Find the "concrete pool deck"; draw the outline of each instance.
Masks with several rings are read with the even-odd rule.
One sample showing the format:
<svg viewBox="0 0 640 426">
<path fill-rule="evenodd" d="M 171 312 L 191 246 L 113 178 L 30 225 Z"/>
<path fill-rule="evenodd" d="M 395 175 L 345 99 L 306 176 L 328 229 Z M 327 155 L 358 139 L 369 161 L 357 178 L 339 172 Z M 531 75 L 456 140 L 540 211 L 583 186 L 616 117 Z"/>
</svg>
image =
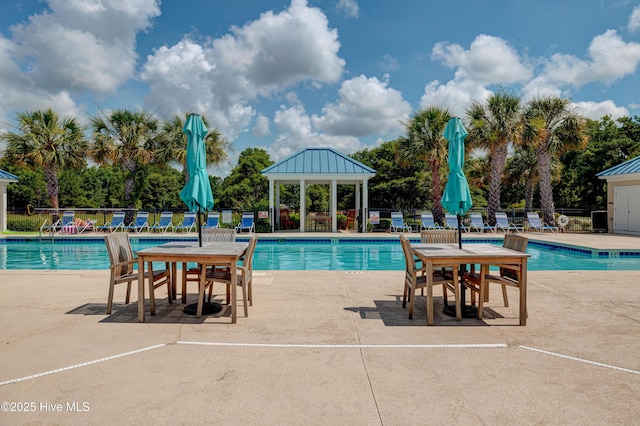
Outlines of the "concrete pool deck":
<svg viewBox="0 0 640 426">
<path fill-rule="evenodd" d="M 168 304 L 159 290 L 158 315 L 141 324 L 136 321 L 136 304 L 124 305 L 124 287 L 117 288 L 113 315 L 105 315 L 108 271 L 0 271 L 0 276 L 0 402 L 8 402 L 0 413 L 0 424 L 197 424 L 215 421 L 230 425 L 267 424 L 423 425 L 449 422 L 491 424 L 636 424 L 640 416 L 640 288 L 637 271 L 530 271 L 527 327 L 517 327 L 517 292 L 509 292 L 511 307 L 502 306 L 500 291 L 493 291 L 483 321 L 468 319 L 458 322 L 441 314 L 442 302 L 440 289 L 436 290 L 435 326 L 427 327 L 424 299 L 418 296 L 413 321 L 401 305 L 404 271 L 255 271 L 254 302 L 246 319 L 240 309 L 237 324 L 229 324 L 226 312 L 200 320 L 183 314 L 181 303 Z M 640 249 L 640 237 L 605 234 L 527 234 L 530 238 L 603 249 Z M 131 301 L 138 300 L 134 288 Z"/>
</svg>

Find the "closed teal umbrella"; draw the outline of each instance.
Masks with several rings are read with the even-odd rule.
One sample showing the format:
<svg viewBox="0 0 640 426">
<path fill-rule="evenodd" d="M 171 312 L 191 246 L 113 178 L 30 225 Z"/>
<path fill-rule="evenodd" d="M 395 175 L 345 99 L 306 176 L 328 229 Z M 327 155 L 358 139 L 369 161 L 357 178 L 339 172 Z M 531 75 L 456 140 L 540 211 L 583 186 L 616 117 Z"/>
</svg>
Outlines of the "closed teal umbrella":
<svg viewBox="0 0 640 426">
<path fill-rule="evenodd" d="M 190 114 L 183 128 L 183 132 L 188 136 L 186 166 L 189 176 L 189 180 L 181 192 L 180 197 L 190 210 L 197 213 L 197 223 L 199 239 L 199 244 L 202 245 L 201 230 L 201 219 L 200 214 L 212 209 L 214 205 L 214 201 L 208 176 L 206 169 L 206 152 L 204 142 L 208 130 L 200 116 L 196 114 Z"/>
<path fill-rule="evenodd" d="M 458 216 L 458 221 L 460 222 L 460 216 L 465 214 L 473 205 L 467 180 L 463 172 L 464 158 L 464 140 L 468 133 L 464 127 L 460 118 L 451 118 L 444 131 L 443 136 L 449 141 L 448 150 L 448 157 L 449 171 L 448 180 L 441 201 L 442 206 L 449 212 Z M 460 223 L 458 228 L 461 229 Z"/>
<path fill-rule="evenodd" d="M 468 133 L 464 127 L 460 118 L 451 118 L 448 123 L 444 131 L 443 136 L 449 141 L 448 150 L 448 155 L 449 173 L 447 182 L 441 202 L 442 206 L 448 211 L 457 216 L 458 226 L 458 234 L 459 248 L 462 249 L 462 232 L 461 215 L 463 215 L 473 206 L 467 180 L 463 172 L 464 158 L 464 140 Z M 465 288 L 463 284 L 464 269 L 465 265 L 460 265 L 460 272 L 459 276 L 460 280 L 462 313 L 463 317 L 474 317 L 476 314 L 472 307 L 465 306 Z M 455 309 L 445 305 L 445 313 L 455 317 Z"/>
</svg>

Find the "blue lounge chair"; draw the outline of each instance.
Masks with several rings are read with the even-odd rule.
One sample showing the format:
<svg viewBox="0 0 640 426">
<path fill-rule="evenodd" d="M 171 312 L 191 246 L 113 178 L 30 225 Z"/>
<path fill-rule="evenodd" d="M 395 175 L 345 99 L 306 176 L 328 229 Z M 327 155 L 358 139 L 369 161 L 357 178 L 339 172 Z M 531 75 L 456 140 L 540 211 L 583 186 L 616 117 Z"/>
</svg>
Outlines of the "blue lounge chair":
<svg viewBox="0 0 640 426">
<path fill-rule="evenodd" d="M 458 230 L 458 221 L 457 216 L 454 215 L 449 213 L 445 213 L 445 227 L 448 229 Z M 469 232 L 469 227 L 462 225 L 461 227 L 462 231 L 467 232 Z"/>
<path fill-rule="evenodd" d="M 554 233 L 556 233 L 558 229 L 556 226 L 549 225 L 541 220 L 537 212 L 527 212 L 527 220 L 529 224 L 529 228 L 534 230 L 538 232 L 543 232 L 548 230 Z"/>
<path fill-rule="evenodd" d="M 244 212 L 241 219 L 240 223 L 235 227 L 236 231 L 239 233 L 246 229 L 250 232 L 255 232 L 254 213 L 252 212 Z"/>
<path fill-rule="evenodd" d="M 443 229 L 440 225 L 435 223 L 433 215 L 431 212 L 424 212 L 422 213 L 421 214 L 421 230 L 423 229 L 427 230 L 434 229 Z"/>
<path fill-rule="evenodd" d="M 509 221 L 505 212 L 496 212 L 496 230 L 501 230 L 504 232 L 516 231 L 514 232 L 521 233 L 523 230 L 523 228 L 516 225 Z"/>
<path fill-rule="evenodd" d="M 490 231 L 494 233 L 496 228 L 483 221 L 481 213 L 470 213 L 470 228 L 478 232 Z"/>
<path fill-rule="evenodd" d="M 402 212 L 391 212 L 391 223 L 390 228 L 391 232 L 398 232 L 398 231 L 402 232 L 406 231 L 407 232 L 411 232 L 411 228 L 404 220 Z"/>
<path fill-rule="evenodd" d="M 219 212 L 209 212 L 208 214 L 206 223 L 203 226 L 203 228 L 218 228 L 219 226 Z"/>
<path fill-rule="evenodd" d="M 103 231 L 115 232 L 119 230 L 125 230 L 126 226 L 124 221 L 125 219 L 125 211 L 118 211 L 114 212 L 110 222 L 108 222 L 103 225 L 98 227 L 97 229 Z"/>
<path fill-rule="evenodd" d="M 173 218 L 173 212 L 162 212 L 159 221 L 149 227 L 149 230 L 152 231 L 156 230 L 160 232 L 165 233 L 169 231 L 169 230 L 173 231 L 174 227 L 172 222 Z"/>
<path fill-rule="evenodd" d="M 196 212 L 185 212 L 182 223 L 177 224 L 174 228 L 175 231 L 187 232 L 191 232 L 192 230 L 196 230 Z"/>
<path fill-rule="evenodd" d="M 150 213 L 141 211 L 136 214 L 136 219 L 132 222 L 125 228 L 128 230 L 132 230 L 137 233 L 142 232 L 146 228 L 149 232 L 149 224 L 148 219 Z"/>
<path fill-rule="evenodd" d="M 74 226 L 75 215 L 75 211 L 64 211 L 62 217 L 52 224 L 50 230 L 55 233 L 56 231 L 61 232 L 63 231 L 64 227 L 69 227 Z"/>
</svg>

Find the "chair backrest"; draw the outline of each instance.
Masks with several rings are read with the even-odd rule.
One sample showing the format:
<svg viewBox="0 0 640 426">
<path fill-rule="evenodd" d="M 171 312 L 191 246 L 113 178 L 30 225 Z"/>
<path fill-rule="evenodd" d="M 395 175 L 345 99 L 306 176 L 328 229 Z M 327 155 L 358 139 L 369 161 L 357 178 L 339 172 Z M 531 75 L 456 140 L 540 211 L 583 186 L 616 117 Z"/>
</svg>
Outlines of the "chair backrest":
<svg viewBox="0 0 640 426">
<path fill-rule="evenodd" d="M 435 243 L 446 244 L 450 243 L 452 244 L 458 242 L 458 232 L 455 230 L 422 230 L 421 233 L 421 243 Z"/>
<path fill-rule="evenodd" d="M 393 225 L 396 226 L 396 225 L 403 226 L 403 223 L 404 221 L 402 212 L 391 212 L 391 217 Z"/>
<path fill-rule="evenodd" d="M 446 213 L 445 216 L 445 221 L 447 225 L 447 227 L 452 228 L 456 228 L 457 230 L 458 224 L 457 218 L 455 215 L 448 213 Z"/>
<path fill-rule="evenodd" d="M 421 212 L 421 217 L 422 225 L 425 227 L 431 227 L 435 226 L 435 223 L 433 215 L 431 212 L 423 212 L 422 214 Z"/>
<path fill-rule="evenodd" d="M 400 240 L 402 248 L 404 253 L 406 264 L 406 274 L 416 274 L 416 266 L 415 257 L 413 256 L 413 252 L 411 248 L 409 239 L 404 236 L 405 235 L 400 235 Z"/>
<path fill-rule="evenodd" d="M 183 217 L 182 226 L 184 227 L 188 227 L 192 226 L 195 222 L 196 218 L 196 213 L 194 212 L 185 212 Z"/>
<path fill-rule="evenodd" d="M 216 242 L 236 242 L 236 229 L 216 228 L 203 228 L 202 231 L 202 243 L 204 244 Z"/>
<path fill-rule="evenodd" d="M 209 212 L 207 217 L 207 221 L 205 226 L 209 228 L 217 228 L 219 225 L 219 212 Z"/>
<path fill-rule="evenodd" d="M 532 227 L 539 228 L 543 226 L 541 222 L 541 220 L 539 216 L 536 212 L 527 212 L 527 219 L 529 223 Z"/>
<path fill-rule="evenodd" d="M 60 222 L 62 226 L 65 226 L 74 224 L 75 211 L 65 211 Z"/>
<path fill-rule="evenodd" d="M 125 232 L 120 233 L 113 233 L 105 235 L 105 241 L 110 262 L 110 265 L 114 265 L 123 262 L 133 260 L 134 257 L 129 238 L 129 234 Z M 133 272 L 133 264 L 128 264 L 120 267 L 115 273 L 120 276 Z"/>
<path fill-rule="evenodd" d="M 116 211 L 118 212 L 114 212 L 111 221 L 111 225 L 113 226 L 124 225 L 125 216 L 125 212 L 123 211 Z"/>
<path fill-rule="evenodd" d="M 508 228 L 509 226 L 509 221 L 505 212 L 496 212 L 495 215 L 496 220 L 497 224 L 501 227 Z"/>
<path fill-rule="evenodd" d="M 347 218 L 350 219 L 355 219 L 357 214 L 357 213 L 356 209 L 349 209 L 347 212 Z"/>
<path fill-rule="evenodd" d="M 250 227 L 253 225 L 254 219 L 254 213 L 252 212 L 243 212 L 241 222 L 242 227 Z"/>
<path fill-rule="evenodd" d="M 481 228 L 484 226 L 484 222 L 481 214 L 479 213 L 470 213 L 470 219 L 471 223 L 474 227 Z"/>
<path fill-rule="evenodd" d="M 173 217 L 173 212 L 162 212 L 159 221 L 159 225 L 162 226 L 166 226 L 172 223 Z"/>
<path fill-rule="evenodd" d="M 135 225 L 136 226 L 140 226 L 144 225 L 149 223 L 148 222 L 149 212 L 138 212 L 136 216 Z"/>
<path fill-rule="evenodd" d="M 252 264 L 254 252 L 257 244 L 258 237 L 255 233 L 249 237 L 249 245 L 245 254 L 242 262 L 242 266 L 250 270 L 252 269 Z"/>
<path fill-rule="evenodd" d="M 525 252 L 528 244 L 528 238 L 521 236 L 513 234 L 506 234 L 504 240 L 503 247 L 511 249 L 517 251 L 521 252 Z"/>
</svg>

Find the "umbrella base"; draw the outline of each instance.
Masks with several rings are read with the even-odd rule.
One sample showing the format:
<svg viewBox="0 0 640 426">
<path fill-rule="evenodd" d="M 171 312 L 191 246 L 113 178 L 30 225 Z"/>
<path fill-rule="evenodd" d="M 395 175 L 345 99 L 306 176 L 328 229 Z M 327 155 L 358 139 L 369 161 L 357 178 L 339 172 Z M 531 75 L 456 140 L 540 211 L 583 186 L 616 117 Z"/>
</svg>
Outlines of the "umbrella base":
<svg viewBox="0 0 640 426">
<path fill-rule="evenodd" d="M 473 306 L 461 305 L 461 314 L 462 318 L 477 318 L 477 307 Z M 449 305 L 444 307 L 443 313 L 448 316 L 456 317 L 455 305 Z"/>
<path fill-rule="evenodd" d="M 202 310 L 202 315 L 210 315 L 218 313 L 222 310 L 222 306 L 218 303 L 214 302 L 204 302 Z M 193 303 L 185 306 L 183 309 L 183 313 L 190 315 L 197 315 L 197 303 Z"/>
</svg>

